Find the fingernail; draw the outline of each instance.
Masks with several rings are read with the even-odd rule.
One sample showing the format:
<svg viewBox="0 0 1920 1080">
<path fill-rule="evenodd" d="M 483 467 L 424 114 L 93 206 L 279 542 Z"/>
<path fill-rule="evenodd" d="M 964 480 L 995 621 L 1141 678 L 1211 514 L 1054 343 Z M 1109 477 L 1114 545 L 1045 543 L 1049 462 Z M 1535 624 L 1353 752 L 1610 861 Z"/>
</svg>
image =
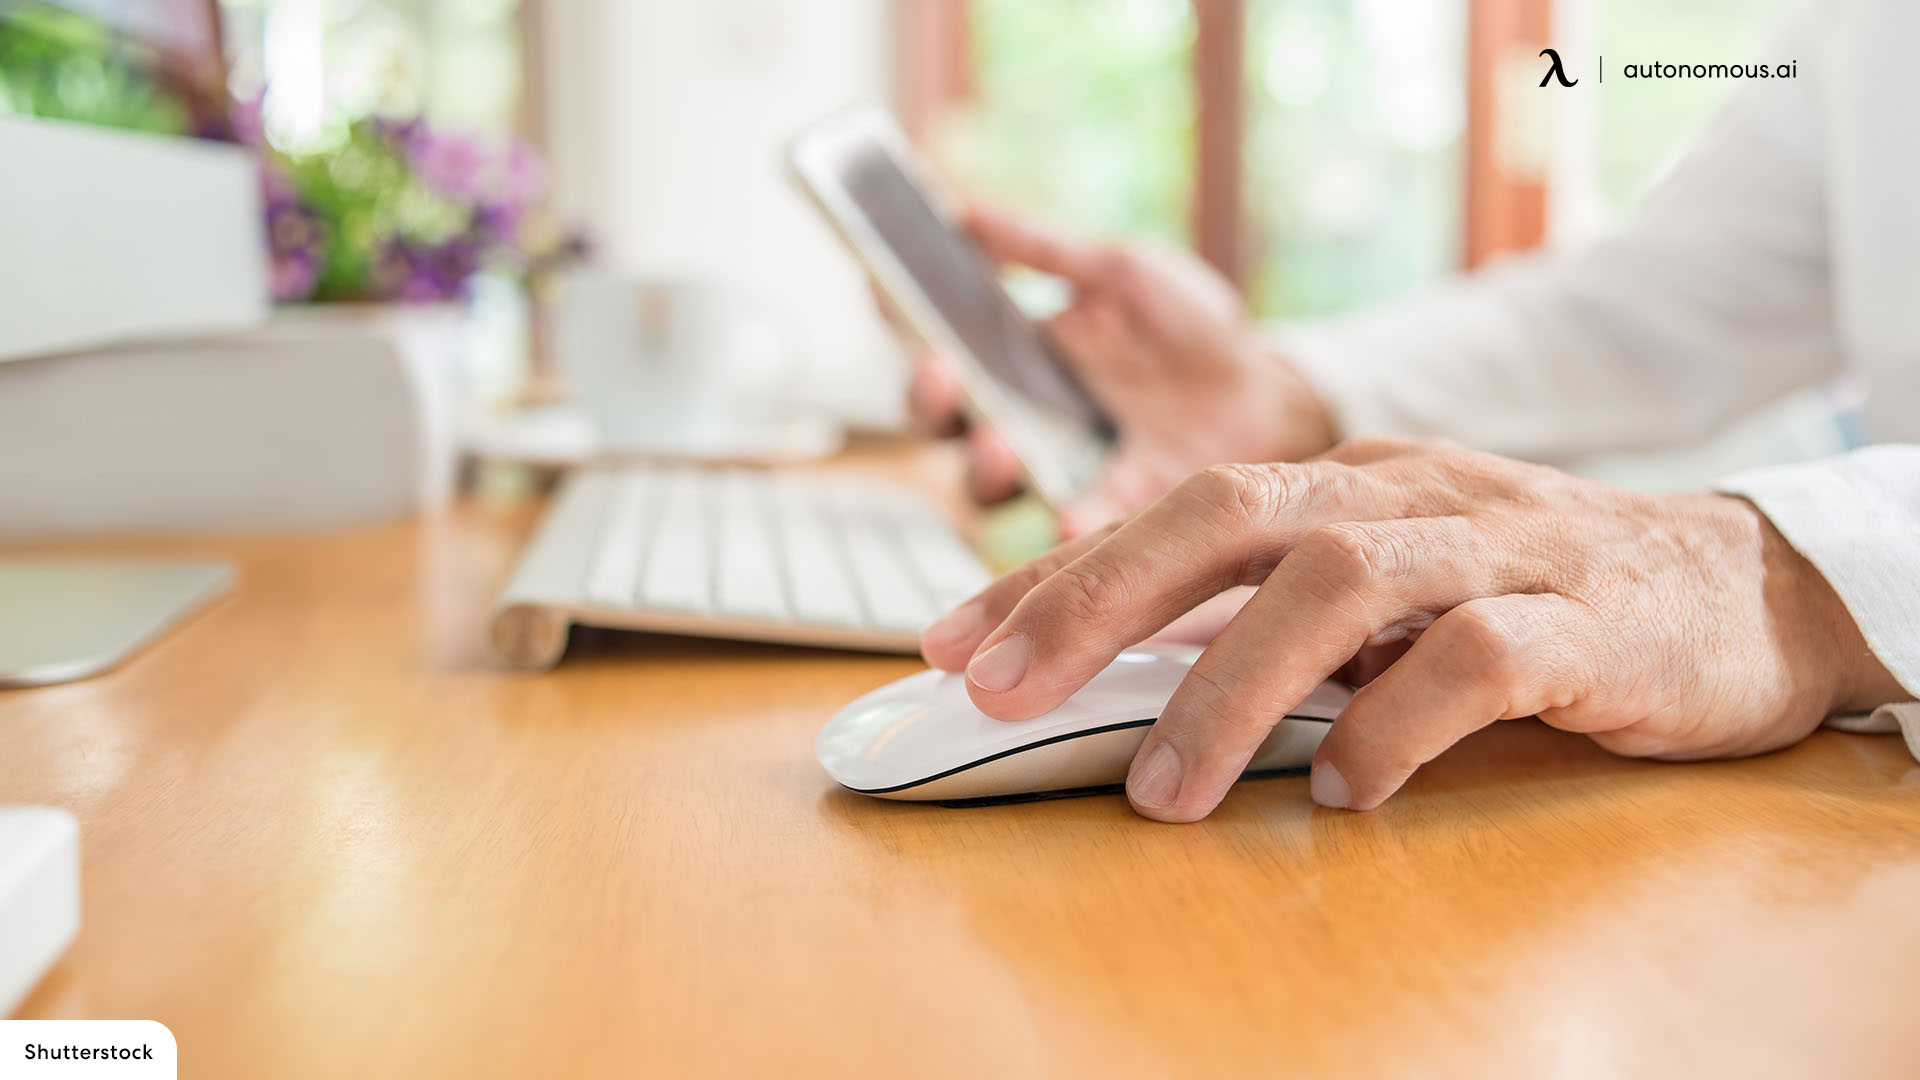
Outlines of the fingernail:
<svg viewBox="0 0 1920 1080">
<path fill-rule="evenodd" d="M 1322 761 L 1313 766 L 1310 779 L 1310 794 L 1313 801 L 1325 808 L 1347 809 L 1351 801 L 1350 789 L 1345 779 L 1331 763 Z"/>
<path fill-rule="evenodd" d="M 924 628 L 922 632 L 922 640 L 929 643 L 944 644 L 959 642 L 978 632 L 985 620 L 983 607 L 978 602 L 970 601 L 953 610 Z"/>
<path fill-rule="evenodd" d="M 1154 746 L 1143 759 L 1136 760 L 1131 770 L 1127 786 L 1129 798 L 1138 806 L 1158 810 L 1171 806 L 1178 796 L 1181 784 L 1181 767 L 1177 754 L 1165 742 Z"/>
<path fill-rule="evenodd" d="M 1014 634 L 1000 641 L 975 658 L 967 667 L 967 678 L 977 686 L 990 691 L 1006 691 L 1016 686 L 1025 675 L 1031 660 L 1031 648 L 1024 635 Z"/>
</svg>

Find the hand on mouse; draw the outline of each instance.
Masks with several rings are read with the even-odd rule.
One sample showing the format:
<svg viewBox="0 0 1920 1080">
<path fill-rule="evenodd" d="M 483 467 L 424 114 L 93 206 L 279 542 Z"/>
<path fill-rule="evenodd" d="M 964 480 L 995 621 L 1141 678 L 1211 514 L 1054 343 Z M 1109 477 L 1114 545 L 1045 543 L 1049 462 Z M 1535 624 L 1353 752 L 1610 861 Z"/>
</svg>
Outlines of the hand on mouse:
<svg viewBox="0 0 1920 1080">
<path fill-rule="evenodd" d="M 1062 515 L 1062 532 L 1070 536 L 1150 504 L 1192 471 L 1221 462 L 1298 459 L 1319 452 L 1332 443 L 1330 420 L 1306 382 L 1258 339 L 1231 284 L 1189 252 L 1140 246 L 1120 246 L 1084 240 L 1005 212 L 977 207 L 968 210 L 964 222 L 992 258 L 1062 277 L 1073 289 L 1073 302 L 1046 324 L 1046 331 L 1121 432 L 1118 451 L 1090 492 Z M 917 362 L 909 402 L 922 427 L 937 432 L 955 428 L 961 396 L 957 385 L 936 359 L 926 355 Z M 1018 466 L 1011 453 L 990 431 L 976 431 L 970 449 L 969 485 L 975 498 L 994 502 L 1018 489 Z"/>
<path fill-rule="evenodd" d="M 1625 755 L 1687 760 L 1758 753 L 1798 742 L 1830 714 L 1905 699 L 1827 583 L 1747 501 L 1719 495 L 1640 495 L 1537 466 L 1461 449 L 1376 440 L 1348 443 L 1307 464 L 1208 468 L 1129 521 L 1093 532 L 1011 573 L 925 631 L 922 652 L 938 668 L 966 671 L 970 696 L 989 715 L 1012 721 L 1053 709 L 1125 649 L 1227 588 L 1256 583 L 1260 588 L 1210 643 L 1139 750 L 1127 781 L 1138 812 L 1165 821 L 1197 821 L 1216 807 L 1274 721 L 1365 648 L 1411 640 L 1336 720 L 1314 760 L 1311 793 L 1324 806 L 1373 809 L 1452 743 L 1497 719 L 1533 716 Z"/>
</svg>

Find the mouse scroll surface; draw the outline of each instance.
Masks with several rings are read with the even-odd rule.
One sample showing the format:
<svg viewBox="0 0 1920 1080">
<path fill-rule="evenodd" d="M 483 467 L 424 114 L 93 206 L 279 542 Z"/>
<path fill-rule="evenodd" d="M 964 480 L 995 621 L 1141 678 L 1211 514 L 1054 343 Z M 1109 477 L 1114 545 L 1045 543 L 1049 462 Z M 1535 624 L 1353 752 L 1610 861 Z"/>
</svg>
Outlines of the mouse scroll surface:
<svg viewBox="0 0 1920 1080">
<path fill-rule="evenodd" d="M 931 670 L 912 675 L 860 697 L 829 721 L 816 740 L 816 754 L 829 775 L 857 793 L 904 800 L 970 800 L 1095 788 L 1123 783 L 1133 754 L 1201 651 L 1191 646 L 1145 645 L 1126 650 L 1056 710 L 1026 721 L 1004 722 L 982 714 L 968 697 L 963 676 Z M 1304 767 L 1352 692 L 1337 684 L 1325 683 L 1278 725 L 1249 765 L 1249 772 Z"/>
</svg>

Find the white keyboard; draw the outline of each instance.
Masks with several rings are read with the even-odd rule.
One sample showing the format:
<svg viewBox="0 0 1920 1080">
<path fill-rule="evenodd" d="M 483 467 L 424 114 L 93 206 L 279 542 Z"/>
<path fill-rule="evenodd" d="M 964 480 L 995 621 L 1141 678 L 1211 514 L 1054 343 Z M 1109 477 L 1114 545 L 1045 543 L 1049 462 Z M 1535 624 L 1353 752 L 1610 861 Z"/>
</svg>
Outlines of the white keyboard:
<svg viewBox="0 0 1920 1080">
<path fill-rule="evenodd" d="M 491 639 L 509 662 L 545 667 L 559 660 L 570 624 L 897 652 L 915 652 L 919 628 L 984 586 L 991 576 L 935 507 L 911 488 L 869 482 L 737 469 L 649 466 L 590 470 L 574 475 L 559 493 L 496 606 Z"/>
</svg>

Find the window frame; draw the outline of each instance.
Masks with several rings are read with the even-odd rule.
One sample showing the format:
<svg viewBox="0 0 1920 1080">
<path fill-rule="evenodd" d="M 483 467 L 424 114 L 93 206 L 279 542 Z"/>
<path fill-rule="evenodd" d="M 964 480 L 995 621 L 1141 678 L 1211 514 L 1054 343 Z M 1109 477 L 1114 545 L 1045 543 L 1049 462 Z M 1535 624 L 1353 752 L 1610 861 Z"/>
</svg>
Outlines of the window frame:
<svg viewBox="0 0 1920 1080">
<path fill-rule="evenodd" d="M 1461 247 L 1463 269 L 1474 269 L 1497 255 L 1537 248 L 1547 235 L 1547 178 L 1526 175 L 1499 153 L 1506 133 L 1500 127 L 1513 112 L 1502 99 L 1499 76 L 1510 57 L 1543 49 L 1551 38 L 1552 0 L 1469 0 L 1466 145 Z M 1193 198 L 1190 213 L 1195 250 L 1243 290 L 1251 273 L 1251 237 L 1245 174 L 1247 0 L 1192 0 L 1196 29 L 1191 66 L 1197 103 Z M 971 0 L 894 0 L 897 107 L 909 135 L 922 142 L 945 110 L 966 105 L 972 96 Z"/>
</svg>

